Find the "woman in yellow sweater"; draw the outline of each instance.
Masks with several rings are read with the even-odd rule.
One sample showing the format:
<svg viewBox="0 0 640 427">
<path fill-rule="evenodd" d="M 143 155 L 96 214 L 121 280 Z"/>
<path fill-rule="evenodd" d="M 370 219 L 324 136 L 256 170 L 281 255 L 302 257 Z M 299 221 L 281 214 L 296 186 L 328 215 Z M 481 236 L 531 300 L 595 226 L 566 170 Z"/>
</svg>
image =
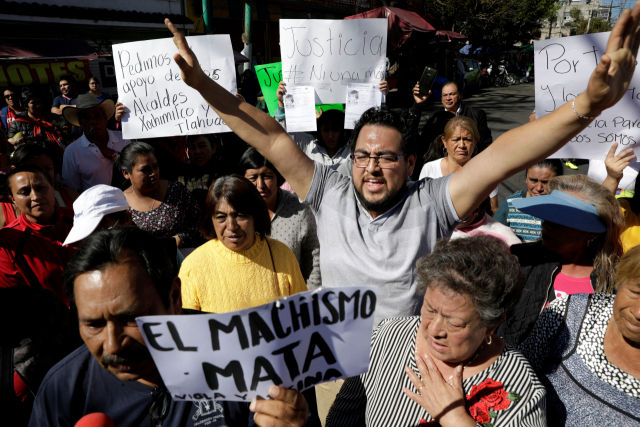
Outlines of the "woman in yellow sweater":
<svg viewBox="0 0 640 427">
<path fill-rule="evenodd" d="M 179 275 L 182 282 L 183 307 L 217 313 L 233 311 L 266 303 L 280 297 L 292 295 L 307 290 L 297 261 L 292 251 L 284 243 L 265 237 L 270 231 L 271 223 L 266 204 L 253 184 L 245 178 L 238 175 L 220 177 L 210 186 L 206 200 L 205 214 L 200 226 L 200 231 L 209 241 L 192 252 L 182 263 Z"/>
</svg>

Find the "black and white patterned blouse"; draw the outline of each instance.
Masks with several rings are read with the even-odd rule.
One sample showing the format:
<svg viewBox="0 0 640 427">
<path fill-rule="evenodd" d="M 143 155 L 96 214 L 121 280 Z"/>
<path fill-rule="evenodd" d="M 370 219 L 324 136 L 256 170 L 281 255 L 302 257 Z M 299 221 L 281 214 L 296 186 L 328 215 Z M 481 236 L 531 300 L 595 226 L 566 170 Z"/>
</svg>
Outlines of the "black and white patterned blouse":
<svg viewBox="0 0 640 427">
<path fill-rule="evenodd" d="M 415 360 L 415 342 L 418 329 L 421 320 L 420 316 L 386 319 L 374 331 L 372 338 L 371 356 L 368 373 L 347 379 L 341 389 L 330 411 L 327 421 L 327 427 L 354 427 L 358 426 L 385 427 L 412 427 L 437 425 L 431 416 L 402 392 L 403 386 L 417 393 L 403 368 L 409 366 L 419 375 Z M 527 360 L 516 350 L 506 346 L 496 361 L 483 371 L 463 381 L 468 412 L 479 426 L 502 427 L 506 426 L 521 427 L 546 426 L 546 392 Z"/>
<path fill-rule="evenodd" d="M 640 398 L 640 380 L 628 374 L 609 362 L 604 351 L 604 338 L 607 326 L 613 314 L 613 305 L 616 295 L 604 294 L 594 294 L 591 298 L 591 303 L 585 316 L 576 350 L 582 360 L 589 369 L 603 381 L 632 397 Z M 567 297 L 555 300 L 545 309 L 539 318 L 531 334 L 521 345 L 520 349 L 537 371 L 542 368 L 558 333 L 560 326 L 564 321 L 564 316 L 566 311 Z"/>
<path fill-rule="evenodd" d="M 183 185 L 177 182 L 168 181 L 167 191 L 162 204 L 150 211 L 144 212 L 129 208 L 132 218 L 133 223 L 139 228 L 144 230 L 157 237 L 171 237 L 176 235 L 180 237 L 184 247 L 190 247 L 197 243 L 198 233 L 198 229 L 201 213 L 196 200 L 187 190 Z"/>
</svg>

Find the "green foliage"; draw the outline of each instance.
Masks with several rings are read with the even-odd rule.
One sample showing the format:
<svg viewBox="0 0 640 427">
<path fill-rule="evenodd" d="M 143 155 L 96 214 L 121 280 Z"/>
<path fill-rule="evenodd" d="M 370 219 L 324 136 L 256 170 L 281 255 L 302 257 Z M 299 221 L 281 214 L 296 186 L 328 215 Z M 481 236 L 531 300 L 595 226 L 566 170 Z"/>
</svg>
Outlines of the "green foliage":
<svg viewBox="0 0 640 427">
<path fill-rule="evenodd" d="M 600 19 L 592 18 L 589 23 L 589 19 L 584 17 L 578 8 L 572 8 L 570 11 L 570 17 L 574 20 L 571 22 L 572 34 L 579 35 L 587 34 L 587 25 L 588 27 L 588 33 L 595 33 L 611 31 L 611 25 L 608 21 Z"/>
<path fill-rule="evenodd" d="M 518 41 L 528 43 L 539 29 L 547 24 L 548 20 L 553 17 L 559 7 L 556 0 L 422 0 L 425 11 L 441 23 L 443 29 L 452 30 L 465 34 L 474 43 L 499 44 L 497 45 L 512 44 Z"/>
</svg>

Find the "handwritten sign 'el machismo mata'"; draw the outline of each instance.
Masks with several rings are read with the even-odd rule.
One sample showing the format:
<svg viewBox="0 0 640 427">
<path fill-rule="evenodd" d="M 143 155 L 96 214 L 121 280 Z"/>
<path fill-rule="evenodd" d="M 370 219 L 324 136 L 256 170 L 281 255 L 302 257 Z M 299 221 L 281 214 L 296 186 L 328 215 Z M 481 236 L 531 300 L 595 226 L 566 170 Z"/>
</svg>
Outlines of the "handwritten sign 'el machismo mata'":
<svg viewBox="0 0 640 427">
<path fill-rule="evenodd" d="M 128 112 L 123 119 L 123 136 L 127 139 L 226 132 L 231 131 L 196 90 L 189 87 L 182 81 L 180 71 L 173 58 L 177 50 L 171 38 L 113 45 L 113 54 L 119 99 L 127 108 Z M 187 42 L 197 56 L 201 67 L 206 75 L 234 94 L 237 88 L 233 53 L 229 35 L 187 36 Z"/>
<path fill-rule="evenodd" d="M 377 82 L 384 80 L 386 69 L 387 19 L 328 20 L 304 20 L 282 19 L 279 22 L 283 80 L 289 85 L 314 86 L 316 93 L 316 103 L 344 103 L 346 96 L 346 84 L 353 83 Z"/>
<path fill-rule="evenodd" d="M 535 110 L 538 118 L 548 114 L 567 102 L 571 102 L 577 95 L 586 90 L 590 77 L 606 50 L 609 33 L 593 34 L 538 41 L 534 42 L 535 62 Z M 559 158 L 574 158 L 604 160 L 612 144 L 618 142 L 618 151 L 633 147 L 640 155 L 640 76 L 637 69 L 626 93 L 614 107 L 606 110 L 587 127 L 562 148 L 550 157 Z M 588 113 L 577 111 L 584 115 Z"/>
<path fill-rule="evenodd" d="M 267 397 L 269 389 L 273 384 L 302 391 L 320 383 L 361 374 L 368 370 L 371 334 L 376 304 L 376 288 L 367 286 L 331 288 L 297 294 L 262 306 L 228 313 L 167 316 L 149 316 L 137 318 L 138 325 L 166 386 L 176 400 L 194 400 L 213 399 L 235 401 L 249 401 L 255 397 Z"/>
</svg>

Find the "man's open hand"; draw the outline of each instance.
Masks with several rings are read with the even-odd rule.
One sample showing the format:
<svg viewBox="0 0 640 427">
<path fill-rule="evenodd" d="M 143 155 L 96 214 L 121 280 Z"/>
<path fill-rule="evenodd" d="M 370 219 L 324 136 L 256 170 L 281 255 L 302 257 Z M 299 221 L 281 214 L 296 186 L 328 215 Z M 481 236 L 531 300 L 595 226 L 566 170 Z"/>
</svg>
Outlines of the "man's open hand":
<svg viewBox="0 0 640 427">
<path fill-rule="evenodd" d="M 182 80 L 189 86 L 197 90 L 199 90 L 207 77 L 202 70 L 195 55 L 188 45 L 185 37 L 171 22 L 167 17 L 165 20 L 165 24 L 173 34 L 173 39 L 174 43 L 178 49 L 178 53 L 173 56 L 174 60 L 179 67 L 181 71 Z"/>
<path fill-rule="evenodd" d="M 270 396 L 276 400 L 254 400 L 250 406 L 250 410 L 255 413 L 255 419 L 256 424 L 262 427 L 271 427 L 304 426 L 306 422 L 307 416 L 309 410 L 308 405 L 303 395 L 296 391 L 277 386 L 272 386 L 270 390 Z"/>
</svg>

